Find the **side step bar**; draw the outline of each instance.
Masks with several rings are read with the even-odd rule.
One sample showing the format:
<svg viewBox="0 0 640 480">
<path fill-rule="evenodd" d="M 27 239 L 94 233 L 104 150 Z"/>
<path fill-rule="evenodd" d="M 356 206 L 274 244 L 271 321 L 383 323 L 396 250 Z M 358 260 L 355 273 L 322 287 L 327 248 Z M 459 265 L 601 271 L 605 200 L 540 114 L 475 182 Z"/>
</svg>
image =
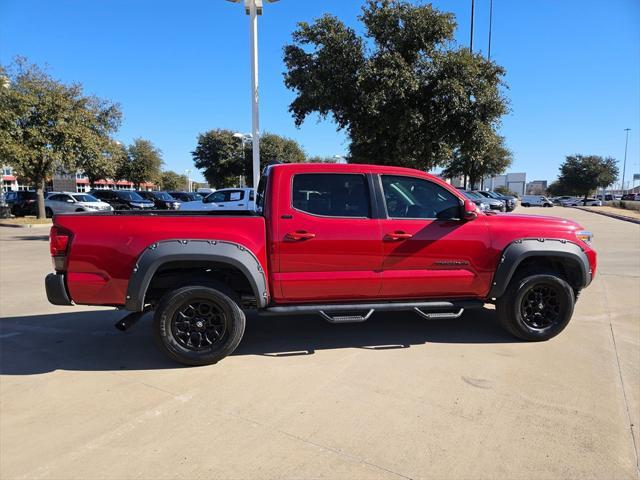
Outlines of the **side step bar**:
<svg viewBox="0 0 640 480">
<path fill-rule="evenodd" d="M 414 311 L 423 317 L 429 319 L 450 319 L 459 318 L 465 309 L 480 308 L 485 304 L 479 300 L 461 300 L 459 301 L 432 301 L 410 302 L 388 302 L 353 304 L 317 304 L 274 306 L 261 311 L 264 315 L 273 315 L 318 314 L 327 321 L 335 323 L 362 322 L 368 320 L 375 311 Z"/>
</svg>

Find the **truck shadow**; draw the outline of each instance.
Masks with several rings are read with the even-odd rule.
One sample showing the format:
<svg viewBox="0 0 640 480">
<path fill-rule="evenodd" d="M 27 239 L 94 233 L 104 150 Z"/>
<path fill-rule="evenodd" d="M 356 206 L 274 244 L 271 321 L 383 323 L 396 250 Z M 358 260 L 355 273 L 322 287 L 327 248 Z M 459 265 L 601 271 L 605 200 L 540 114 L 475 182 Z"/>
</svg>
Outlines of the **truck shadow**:
<svg viewBox="0 0 640 480">
<path fill-rule="evenodd" d="M 168 359 L 156 348 L 151 332 L 151 314 L 147 316 L 126 332 L 118 332 L 112 324 L 125 315 L 121 312 L 100 310 L 79 312 L 4 318 L 0 320 L 0 375 L 22 375 L 39 374 L 57 370 L 86 371 L 146 370 L 185 368 Z M 242 342 L 233 355 L 261 355 L 271 357 L 286 357 L 296 355 L 310 355 L 319 350 L 343 348 L 360 348 L 372 350 L 385 350 L 432 343 L 481 344 L 517 342 L 497 325 L 494 310 L 480 309 L 466 312 L 459 320 L 425 320 L 411 313 L 388 312 L 376 314 L 367 322 L 354 324 L 330 324 L 316 316 L 260 317 L 253 313 L 248 315 L 246 331 Z"/>
</svg>

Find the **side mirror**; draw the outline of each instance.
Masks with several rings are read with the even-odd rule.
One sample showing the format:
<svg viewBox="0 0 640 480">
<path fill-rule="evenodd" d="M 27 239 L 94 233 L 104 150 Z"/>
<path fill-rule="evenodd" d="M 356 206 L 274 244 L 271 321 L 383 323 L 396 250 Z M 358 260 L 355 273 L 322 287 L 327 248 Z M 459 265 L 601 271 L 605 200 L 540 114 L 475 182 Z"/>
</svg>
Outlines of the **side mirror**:
<svg viewBox="0 0 640 480">
<path fill-rule="evenodd" d="M 473 220 L 477 218 L 479 210 L 477 206 L 472 200 L 466 199 L 464 203 L 463 210 L 464 208 L 463 217 L 466 220 Z"/>
</svg>

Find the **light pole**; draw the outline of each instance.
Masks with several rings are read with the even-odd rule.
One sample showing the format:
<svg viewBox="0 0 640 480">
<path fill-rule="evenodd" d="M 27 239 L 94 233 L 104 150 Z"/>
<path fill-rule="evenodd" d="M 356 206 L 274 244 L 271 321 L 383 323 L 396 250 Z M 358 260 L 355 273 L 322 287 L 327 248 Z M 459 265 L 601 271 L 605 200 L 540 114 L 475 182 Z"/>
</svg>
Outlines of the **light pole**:
<svg viewBox="0 0 640 480">
<path fill-rule="evenodd" d="M 246 173 L 245 168 L 245 144 L 250 141 L 251 141 L 253 137 L 252 134 L 244 134 L 239 132 L 233 133 L 233 137 L 239 139 L 241 143 L 241 152 L 242 170 L 242 174 L 239 179 L 239 186 L 243 189 L 245 186 L 245 177 Z"/>
<path fill-rule="evenodd" d="M 470 37 L 470 45 L 469 49 L 470 53 L 473 53 L 473 46 L 474 26 L 474 20 L 475 4 L 475 0 L 471 0 L 471 8 Z"/>
<path fill-rule="evenodd" d="M 257 188 L 260 175 L 259 129 L 259 117 L 258 102 L 259 98 L 258 81 L 258 43 L 257 16 L 262 14 L 263 6 L 263 0 L 244 0 L 246 14 L 250 16 L 250 34 L 251 56 L 251 70 L 252 84 L 251 88 L 252 108 L 252 129 L 253 151 L 252 159 L 253 179 L 253 187 Z M 241 0 L 226 0 L 238 4 Z M 265 0 L 269 3 L 273 3 L 279 0 Z"/>
<path fill-rule="evenodd" d="M 490 0 L 490 7 L 489 24 L 488 45 L 488 59 L 491 59 L 491 51 L 492 31 L 492 27 L 493 7 L 493 0 Z"/>
<path fill-rule="evenodd" d="M 630 129 L 626 128 L 625 130 L 626 134 L 625 145 L 625 149 L 623 166 L 622 183 L 622 193 L 624 196 L 625 188 L 625 183 L 626 163 L 627 156 L 628 138 Z"/>
<path fill-rule="evenodd" d="M 186 183 L 187 191 L 190 192 L 191 192 L 191 183 L 190 176 L 191 170 L 186 168 L 185 173 L 187 180 L 187 185 Z"/>
</svg>

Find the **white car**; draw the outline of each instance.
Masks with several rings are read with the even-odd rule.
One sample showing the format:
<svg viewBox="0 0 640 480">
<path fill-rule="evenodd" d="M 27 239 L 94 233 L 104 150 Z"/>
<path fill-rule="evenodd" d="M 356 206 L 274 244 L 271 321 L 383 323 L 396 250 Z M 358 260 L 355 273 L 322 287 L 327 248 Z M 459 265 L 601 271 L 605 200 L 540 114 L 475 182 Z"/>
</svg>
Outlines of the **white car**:
<svg viewBox="0 0 640 480">
<path fill-rule="evenodd" d="M 575 197 L 570 199 L 562 200 L 561 205 L 565 207 L 580 206 L 602 206 L 602 201 L 595 198 L 587 198 L 587 199 Z"/>
<path fill-rule="evenodd" d="M 253 188 L 228 188 L 218 190 L 208 195 L 201 201 L 183 202 L 180 206 L 179 210 L 214 211 L 232 211 L 255 210 L 255 192 Z"/>
<path fill-rule="evenodd" d="M 524 207 L 536 206 L 547 207 L 553 207 L 553 203 L 546 197 L 541 195 L 524 195 L 521 200 L 521 206 Z"/>
<path fill-rule="evenodd" d="M 45 200 L 45 211 L 47 217 L 51 217 L 55 214 L 64 213 L 83 212 L 106 211 L 112 211 L 113 207 L 107 203 L 101 201 L 91 195 L 84 193 L 62 192 L 58 192 L 48 196 Z"/>
</svg>

